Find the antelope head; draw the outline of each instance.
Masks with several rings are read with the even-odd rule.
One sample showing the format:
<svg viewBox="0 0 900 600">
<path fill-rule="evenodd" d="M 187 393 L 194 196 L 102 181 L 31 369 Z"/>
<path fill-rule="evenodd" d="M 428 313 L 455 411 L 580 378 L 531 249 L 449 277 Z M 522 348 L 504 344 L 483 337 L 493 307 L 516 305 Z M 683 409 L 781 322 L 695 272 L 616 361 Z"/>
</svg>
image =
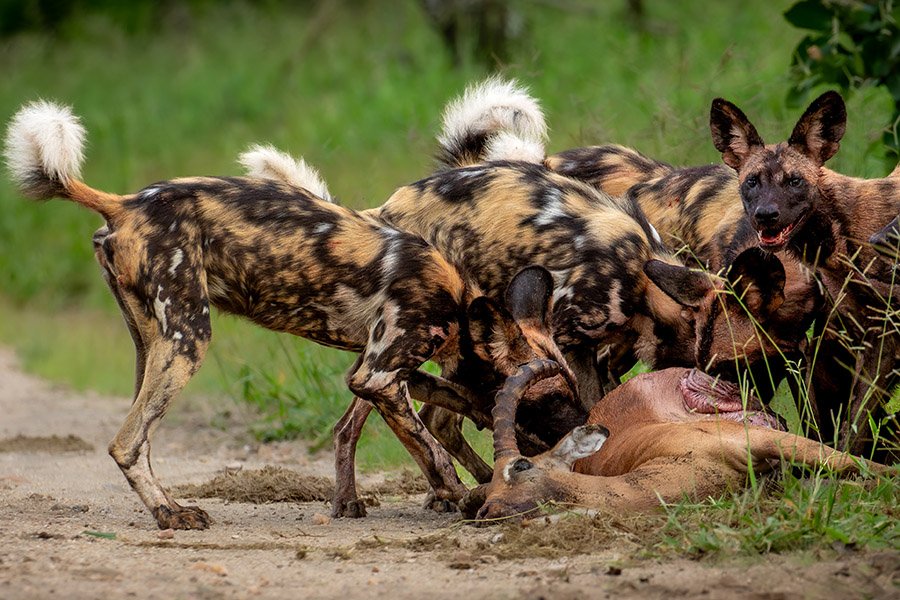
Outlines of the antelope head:
<svg viewBox="0 0 900 600">
<path fill-rule="evenodd" d="M 483 520 L 520 515 L 524 516 L 536 509 L 541 502 L 575 500 L 583 475 L 572 473 L 572 466 L 576 460 L 589 456 L 600 449 L 610 433 L 601 425 L 585 425 L 576 427 L 547 452 L 531 457 L 522 456 L 517 445 L 515 424 L 516 412 L 520 401 L 531 386 L 559 374 L 561 367 L 553 361 L 536 359 L 521 366 L 507 380 L 497 396 L 493 411 L 494 421 L 494 471 L 491 483 L 473 490 L 473 497 L 468 499 L 469 504 L 483 503 L 477 514 L 477 518 Z"/>
</svg>

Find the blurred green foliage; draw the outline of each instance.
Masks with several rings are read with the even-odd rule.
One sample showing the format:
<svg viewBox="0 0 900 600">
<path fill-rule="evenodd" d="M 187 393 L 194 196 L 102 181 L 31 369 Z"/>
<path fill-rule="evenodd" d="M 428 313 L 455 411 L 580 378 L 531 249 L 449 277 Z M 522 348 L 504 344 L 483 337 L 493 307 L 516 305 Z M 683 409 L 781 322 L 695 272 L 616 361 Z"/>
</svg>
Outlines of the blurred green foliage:
<svg viewBox="0 0 900 600">
<path fill-rule="evenodd" d="M 809 90 L 825 84 L 839 87 L 845 93 L 866 86 L 881 86 L 887 90 L 893 100 L 893 114 L 884 123 L 883 142 L 888 151 L 887 161 L 892 167 L 900 157 L 900 49 L 900 4 L 894 0 L 801 0 L 785 12 L 786 19 L 794 26 L 809 32 L 800 41 L 794 50 L 791 68 L 794 84 L 789 94 L 789 102 L 794 106 L 806 100 Z"/>
</svg>

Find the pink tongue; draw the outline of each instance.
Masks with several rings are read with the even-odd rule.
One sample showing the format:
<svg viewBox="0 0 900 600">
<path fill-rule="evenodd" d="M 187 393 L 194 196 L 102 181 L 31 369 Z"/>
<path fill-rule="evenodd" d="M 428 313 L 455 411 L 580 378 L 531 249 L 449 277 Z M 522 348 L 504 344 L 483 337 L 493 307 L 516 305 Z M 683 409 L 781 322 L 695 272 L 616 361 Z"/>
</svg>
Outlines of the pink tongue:
<svg viewBox="0 0 900 600">
<path fill-rule="evenodd" d="M 762 242 L 770 245 L 783 243 L 785 231 L 780 231 L 777 235 L 773 236 L 767 236 L 759 232 L 759 237 Z"/>
</svg>

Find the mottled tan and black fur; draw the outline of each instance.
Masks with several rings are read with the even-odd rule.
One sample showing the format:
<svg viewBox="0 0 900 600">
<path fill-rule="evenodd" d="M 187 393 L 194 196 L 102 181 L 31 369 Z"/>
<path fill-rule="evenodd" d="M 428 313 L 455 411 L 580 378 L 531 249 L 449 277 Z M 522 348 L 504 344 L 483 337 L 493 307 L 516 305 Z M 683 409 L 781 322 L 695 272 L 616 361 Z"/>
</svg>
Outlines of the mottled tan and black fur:
<svg viewBox="0 0 900 600">
<path fill-rule="evenodd" d="M 678 168 L 646 156 L 630 148 L 611 144 L 574 149 L 532 160 L 553 171 L 584 182 L 611 196 L 622 196 L 621 204 L 635 203 L 667 247 L 678 249 L 679 258 L 688 263 L 725 274 L 742 253 L 757 245 L 757 237 L 740 204 L 735 172 L 724 165 Z M 768 361 L 752 352 L 759 360 L 748 365 L 744 333 L 753 329 L 755 319 L 764 328 L 756 337 L 767 338 L 768 355 L 786 354 L 788 359 L 796 360 L 805 342 L 805 331 L 822 301 L 811 275 L 796 260 L 782 255 L 783 267 L 775 261 L 763 261 L 764 270 L 752 269 L 759 276 L 763 277 L 765 268 L 773 269 L 771 278 L 784 281 L 783 302 L 765 315 L 748 315 L 744 307 L 733 301 L 720 301 L 731 305 L 731 310 L 717 310 L 711 302 L 700 308 L 685 296 L 699 323 L 697 357 L 718 358 L 716 367 L 707 361 L 700 365 L 736 379 L 735 369 L 749 370 L 762 396 L 770 397 L 788 365 L 780 356 Z M 530 102 L 536 107 L 529 112 L 528 127 L 518 126 L 520 111 L 509 108 L 523 103 L 521 91 L 508 100 L 504 89 L 492 79 L 469 88 L 464 98 L 449 105 L 444 114 L 445 129 L 439 137 L 441 165 L 471 166 L 499 153 L 490 150 L 494 141 L 503 135 L 523 138 L 533 144 L 541 143 L 546 130 L 536 99 Z M 684 269 L 671 271 L 667 274 L 690 280 L 697 277 Z M 702 332 L 716 331 L 731 335 L 720 341 Z M 785 343 L 780 352 L 770 346 L 775 339 Z M 721 360 L 728 357 L 742 357 L 741 361 Z M 678 298 L 677 285 L 668 285 Z M 468 144 L 448 143 L 464 139 Z M 740 266 L 735 273 L 747 270 Z"/>
<path fill-rule="evenodd" d="M 510 277 L 503 275 L 509 283 L 504 292 L 495 295 L 496 302 L 480 297 L 473 301 L 468 311 L 468 329 L 460 342 L 469 344 L 451 371 L 442 374 L 454 381 L 469 385 L 476 381 L 479 389 L 496 390 L 518 365 L 540 356 L 549 356 L 562 365 L 567 374 L 565 361 L 555 343 L 551 324 L 553 279 L 543 267 L 527 267 Z M 549 386 L 542 384 L 529 392 L 523 405 L 522 424 L 523 443 L 536 452 L 546 449 L 576 424 L 586 419 L 587 409 L 572 406 L 573 397 L 558 391 L 567 389 L 559 380 Z M 469 406 L 453 412 L 428 404 L 419 413 L 428 428 L 454 456 L 481 482 L 488 481 L 492 470 L 466 443 L 460 432 L 461 417 L 469 417 L 480 427 L 493 427 L 489 416 L 493 394 L 489 392 L 480 399 L 469 399 Z M 343 515 L 354 516 L 365 511 L 356 498 L 353 459 L 356 443 L 371 407 L 369 403 L 356 400 L 334 428 L 337 480 L 334 506 L 349 506 Z M 270 179 L 293 185 L 300 175 L 294 168 L 269 168 L 270 159 L 279 165 L 289 165 L 294 159 L 269 147 L 267 156 L 259 155 L 249 173 L 254 177 Z M 532 304 L 531 299 L 540 299 L 549 304 L 543 308 Z"/>
<path fill-rule="evenodd" d="M 630 196 L 638 203 L 649 221 L 657 230 L 667 246 L 684 251 L 685 256 L 714 271 L 724 268 L 743 250 L 756 244 L 755 234 L 738 200 L 737 177 L 726 165 L 712 165 L 693 167 L 673 167 L 646 157 L 631 148 L 611 144 L 569 150 L 546 157 L 545 164 L 553 170 L 587 182 L 608 194 Z"/>
<path fill-rule="evenodd" d="M 245 317 L 266 328 L 298 335 L 329 346 L 361 353 L 347 377 L 348 387 L 359 397 L 373 404 L 427 475 L 438 501 L 455 501 L 465 492 L 447 452 L 428 433 L 412 408 L 407 383 L 429 378 L 416 369 L 429 358 L 453 370 L 459 356 L 461 323 L 466 324 L 468 304 L 477 293 L 435 249 L 419 236 L 401 231 L 373 215 L 363 215 L 323 200 L 302 189 L 269 180 L 222 177 L 187 178 L 158 182 L 135 194 L 119 195 L 95 190 L 78 179 L 84 130 L 68 110 L 45 102 L 25 106 L 13 120 L 7 137 L 6 160 L 24 195 L 37 198 L 65 197 L 101 214 L 107 222 L 94 237 L 95 255 L 132 335 L 137 355 L 135 400 L 125 422 L 108 449 L 161 528 L 206 528 L 210 519 L 200 508 L 179 506 L 162 487 L 151 471 L 149 436 L 176 395 L 201 365 L 210 340 L 210 306 Z"/>
<path fill-rule="evenodd" d="M 490 162 L 485 164 L 442 172 L 398 190 L 381 208 L 379 214 L 400 228 L 422 235 L 467 277 L 476 282 L 487 296 L 497 295 L 509 276 L 524 264 L 542 265 L 553 274 L 555 282 L 553 320 L 554 338 L 577 372 L 583 400 L 591 401 L 600 398 L 602 373 L 589 378 L 591 358 L 602 352 L 627 352 L 652 366 L 693 365 L 704 355 L 710 368 L 735 361 L 735 351 L 710 338 L 706 351 L 696 345 L 712 319 L 725 318 L 708 309 L 727 283 L 712 277 L 701 292 L 705 302 L 683 296 L 678 287 L 686 280 L 693 281 L 699 274 L 683 266 L 661 243 L 639 207 L 631 198 L 613 198 L 579 181 L 527 162 Z M 759 277 L 773 267 L 767 263 L 746 271 L 744 285 L 754 289 Z M 788 321 L 787 309 L 782 301 L 766 308 L 778 322 Z M 737 356 L 745 355 L 749 345 L 759 345 L 759 335 L 755 342 L 741 337 Z M 650 264 L 669 264 L 664 276 L 646 271 Z M 748 257 L 748 263 L 759 264 L 758 257 Z"/>
</svg>

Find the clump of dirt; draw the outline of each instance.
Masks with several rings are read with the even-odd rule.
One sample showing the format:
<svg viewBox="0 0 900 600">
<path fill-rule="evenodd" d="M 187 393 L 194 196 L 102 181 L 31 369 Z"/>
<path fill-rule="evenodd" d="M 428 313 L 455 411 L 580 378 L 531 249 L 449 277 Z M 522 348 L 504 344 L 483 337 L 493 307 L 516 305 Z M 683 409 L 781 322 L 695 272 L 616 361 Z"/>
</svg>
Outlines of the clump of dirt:
<svg viewBox="0 0 900 600">
<path fill-rule="evenodd" d="M 257 503 L 326 501 L 332 498 L 334 483 L 330 478 L 304 475 L 295 471 L 275 466 L 266 466 L 261 469 L 222 473 L 206 483 L 175 486 L 172 491 L 179 497 L 204 498 L 218 498 L 235 502 Z M 404 470 L 398 476 L 375 485 L 363 487 L 363 499 L 377 506 L 377 496 L 407 496 L 426 492 L 430 488 L 424 477 L 410 470 Z"/>
<path fill-rule="evenodd" d="M 425 493 L 430 489 L 428 482 L 421 474 L 405 468 L 398 476 L 388 479 L 379 484 L 365 487 L 365 493 L 380 496 L 404 496 Z"/>
<path fill-rule="evenodd" d="M 0 453 L 20 452 L 25 453 L 38 453 L 42 452 L 51 453 L 84 452 L 92 451 L 94 447 L 80 437 L 71 434 L 64 437 L 56 436 L 31 436 L 17 435 L 16 437 L 0 440 Z"/>
<path fill-rule="evenodd" d="M 274 466 L 267 466 L 257 470 L 244 470 L 233 473 L 226 472 L 205 483 L 176 486 L 173 491 L 178 497 L 207 498 L 220 498 L 228 501 L 260 504 L 278 502 L 304 502 L 329 500 L 332 496 L 334 484 L 329 478 L 303 475 L 294 471 Z"/>
<path fill-rule="evenodd" d="M 662 515 L 634 515 L 624 516 L 599 513 L 591 516 L 577 513 L 564 514 L 518 522 L 511 521 L 500 525 L 492 543 L 483 550 L 502 559 L 514 559 L 540 557 L 550 559 L 581 554 L 589 554 L 614 545 L 636 551 L 647 548 L 658 542 L 667 518 Z"/>
</svg>

